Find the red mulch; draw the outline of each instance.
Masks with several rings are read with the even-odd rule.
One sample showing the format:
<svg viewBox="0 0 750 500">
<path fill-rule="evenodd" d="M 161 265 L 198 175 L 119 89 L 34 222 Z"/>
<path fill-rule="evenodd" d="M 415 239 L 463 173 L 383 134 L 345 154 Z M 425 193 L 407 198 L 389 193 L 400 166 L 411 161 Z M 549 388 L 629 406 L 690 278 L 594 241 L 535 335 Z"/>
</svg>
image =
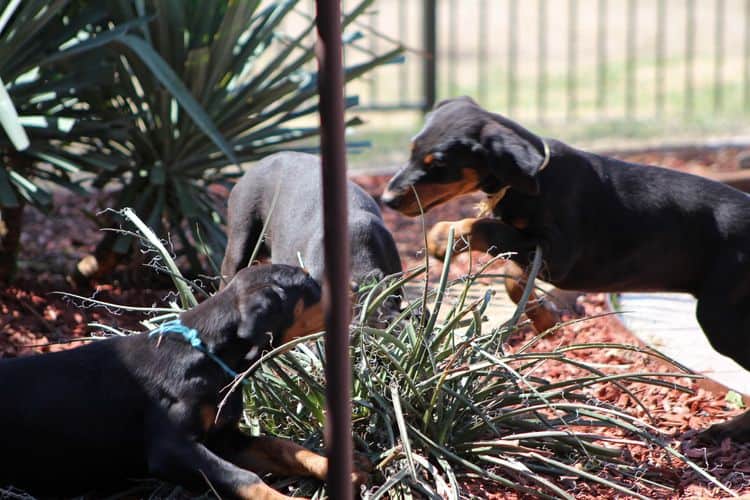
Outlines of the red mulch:
<svg viewBox="0 0 750 500">
<path fill-rule="evenodd" d="M 79 344 L 68 341 L 99 333 L 96 328 L 90 328 L 89 323 L 101 323 L 118 329 L 140 330 L 141 315 L 83 304 L 82 301 L 61 295 L 59 292 L 72 293 L 115 304 L 145 306 L 164 305 L 164 300 L 173 295 L 170 288 L 152 289 L 134 278 L 140 277 L 142 281 L 147 276 L 152 278 L 150 281 L 165 282 L 164 279 L 153 280 L 154 272 L 144 270 L 138 263 L 118 271 L 112 283 L 102 283 L 94 289 L 73 288 L 66 278 L 81 256 L 91 253 L 102 234 L 90 217 L 100 209 L 107 196 L 82 202 L 81 198 L 63 193 L 55 194 L 55 205 L 51 213 L 45 215 L 33 209 L 25 209 L 22 248 L 19 256 L 19 270 L 16 281 L 0 291 L 0 358 L 69 348 Z"/>
<path fill-rule="evenodd" d="M 43 215 L 31 210 L 26 210 L 19 279 L 11 286 L 0 291 L 0 357 L 67 348 L 70 344 L 39 346 L 48 342 L 59 342 L 90 335 L 96 331 L 86 325 L 95 322 L 126 329 L 140 330 L 138 314 L 113 311 L 101 308 L 79 308 L 79 303 L 50 292 L 65 291 L 90 295 L 91 290 L 72 290 L 64 278 L 80 257 L 92 251 L 100 235 L 85 213 L 95 211 L 98 201 L 81 202 L 79 197 L 56 195 L 56 207 L 51 214 Z M 686 454 L 739 493 L 750 494 L 750 446 L 725 442 L 715 447 L 701 448 L 691 439 L 696 431 L 740 413 L 724 403 L 724 394 L 703 389 L 687 379 L 680 379 L 680 383 L 697 388 L 695 395 L 642 384 L 629 384 L 629 388 L 645 403 L 660 430 L 673 437 L 673 442 Z M 662 452 L 630 446 L 629 451 L 635 459 L 662 471 L 662 481 L 673 481 L 678 493 L 669 494 L 644 487 L 641 493 L 648 497 L 671 498 L 714 498 L 723 496 L 717 488 L 708 485 L 693 472 L 677 464 L 678 469 L 669 468 Z M 665 165 L 694 172 L 735 170 L 745 151 L 738 149 L 721 149 L 665 153 L 652 153 L 627 156 L 629 160 Z M 534 349 L 547 350 L 568 344 L 584 342 L 606 342 L 640 344 L 613 316 L 590 319 L 564 328 L 540 342 Z M 396 240 L 406 268 L 424 263 L 421 220 L 403 217 L 391 210 L 384 208 L 384 216 Z M 137 288 L 131 287 L 126 272 L 115 283 L 98 286 L 97 299 L 115 303 L 144 306 L 162 303 L 169 293 L 169 287 L 145 288 L 141 282 Z M 579 351 L 576 356 L 589 363 L 649 371 L 669 371 L 669 367 L 651 358 L 613 349 Z M 433 209 L 425 218 L 427 229 L 437 220 L 454 220 L 475 215 L 474 205 L 481 196 L 463 198 Z M 591 388 L 597 397 L 645 418 L 645 412 L 615 386 Z M 564 479 L 565 486 L 578 497 L 589 499 L 612 498 L 612 492 L 571 478 Z M 549 363 L 537 375 L 550 379 L 579 375 L 569 366 Z M 581 302 L 587 316 L 605 312 L 604 296 L 588 295 Z M 379 195 L 387 179 L 383 176 L 362 176 L 354 179 L 375 195 Z M 485 256 L 461 254 L 452 265 L 452 274 L 457 277 L 468 271 L 471 258 L 475 263 Z M 467 482 L 473 493 L 485 498 L 512 498 L 509 492 L 486 491 L 484 485 Z M 430 267 L 430 279 L 437 279 L 442 263 L 432 260 Z M 513 338 L 513 345 L 520 345 L 532 335 L 527 331 Z M 140 270 L 134 273 L 142 280 L 153 272 Z"/>
</svg>

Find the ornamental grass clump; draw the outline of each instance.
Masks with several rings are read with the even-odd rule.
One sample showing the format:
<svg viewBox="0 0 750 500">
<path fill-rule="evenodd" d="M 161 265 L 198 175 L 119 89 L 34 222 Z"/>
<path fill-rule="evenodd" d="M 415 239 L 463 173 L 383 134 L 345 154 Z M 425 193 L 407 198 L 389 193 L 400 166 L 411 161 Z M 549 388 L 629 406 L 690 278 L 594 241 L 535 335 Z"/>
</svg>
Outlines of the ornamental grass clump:
<svg viewBox="0 0 750 500">
<path fill-rule="evenodd" d="M 689 467 L 728 494 L 729 490 L 673 448 L 657 429 L 631 412 L 596 398 L 604 384 L 612 384 L 640 404 L 626 383 L 652 384 L 690 392 L 690 388 L 679 383 L 693 376 L 657 352 L 628 345 L 582 343 L 544 350 L 538 340 L 554 330 L 519 342 L 514 334 L 524 327 L 518 321 L 534 282 L 532 278 L 515 314 L 505 320 L 492 316 L 493 290 L 487 289 L 477 296 L 478 280 L 499 276 L 488 271 L 491 261 L 475 273 L 454 281 L 448 280 L 451 244 L 438 286 L 419 286 L 421 296 L 407 303 L 402 314 L 383 329 L 366 326 L 382 301 L 398 289 L 422 278 L 424 267 L 384 280 L 363 293 L 351 330 L 353 440 L 355 448 L 375 465 L 366 498 L 466 498 L 478 484 L 487 491 L 515 491 L 544 498 L 573 498 L 572 480 L 638 498 L 673 494 L 675 485 L 666 482 L 665 466 Z M 293 341 L 262 356 L 228 390 L 244 390 L 246 405 L 243 419 L 247 431 L 290 438 L 310 448 L 324 449 L 326 398 L 324 332 Z M 673 370 L 608 374 L 602 367 L 588 364 L 572 354 L 593 349 L 628 350 L 655 357 Z M 310 479 L 281 478 L 273 486 L 290 495 L 325 497 L 325 485 Z M 172 264 L 163 244 L 158 246 L 167 270 L 179 284 L 183 307 L 195 302 L 190 287 Z M 171 319 L 179 309 L 174 303 L 171 308 L 157 310 L 146 326 L 153 328 L 160 320 Z M 552 362 L 571 368 L 572 376 L 548 377 L 543 367 Z M 663 465 L 636 460 L 630 452 L 637 447 L 662 458 Z M 538 251 L 530 274 L 534 277 L 542 261 Z M 124 212 L 131 221 L 138 220 L 132 212 Z M 153 233 L 145 233 L 156 244 Z"/>
<path fill-rule="evenodd" d="M 573 498 L 559 478 L 564 477 L 597 483 L 619 493 L 646 498 L 638 493 L 638 483 L 647 484 L 649 491 L 671 492 L 673 488 L 645 465 L 628 459 L 625 444 L 663 450 L 663 455 L 686 463 L 712 482 L 711 477 L 670 447 L 654 427 L 614 405 L 597 400 L 591 387 L 612 383 L 637 400 L 623 383 L 634 382 L 691 390 L 674 381 L 691 376 L 675 365 L 673 372 L 607 374 L 568 354 L 591 348 L 641 350 L 633 346 L 577 344 L 546 352 L 531 351 L 539 336 L 511 351 L 505 342 L 517 329 L 522 303 L 511 319 L 493 328 L 486 327 L 500 319 L 484 320 L 494 294 L 488 290 L 480 299 L 468 300 L 479 279 L 490 276 L 486 265 L 480 272 L 451 283 L 448 279 L 450 253 L 437 288 L 426 288 L 422 297 L 411 302 L 403 315 L 381 330 L 366 326 L 368 317 L 388 294 L 418 277 L 421 270 L 412 271 L 407 277 L 377 286 L 366 296 L 351 331 L 351 353 L 353 368 L 353 420 L 355 447 L 377 465 L 370 498 L 428 495 L 432 498 L 459 498 L 466 494 L 465 485 L 471 481 L 546 497 Z M 324 336 L 320 334 L 269 353 L 256 364 L 246 392 L 248 424 L 274 434 L 295 438 L 311 446 L 322 446 L 325 422 Z M 546 380 L 540 367 L 546 363 L 568 364 L 587 375 L 556 381 Z M 295 494 L 324 494 L 322 485 L 302 482 Z M 424 306 L 431 312 L 427 315 L 411 314 Z M 653 350 L 644 354 L 670 361 Z M 537 271 L 541 260 L 539 255 L 535 261 Z"/>
</svg>

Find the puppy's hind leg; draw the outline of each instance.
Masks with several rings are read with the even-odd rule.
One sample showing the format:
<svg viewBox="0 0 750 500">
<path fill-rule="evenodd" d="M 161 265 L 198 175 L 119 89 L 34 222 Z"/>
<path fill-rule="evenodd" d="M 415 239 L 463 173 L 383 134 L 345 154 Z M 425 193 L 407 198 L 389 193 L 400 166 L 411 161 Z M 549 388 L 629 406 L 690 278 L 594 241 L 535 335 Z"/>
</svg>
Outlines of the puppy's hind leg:
<svg viewBox="0 0 750 500">
<path fill-rule="evenodd" d="M 710 280 L 699 295 L 696 313 L 698 321 L 711 344 L 718 352 L 731 358 L 747 370 L 750 370 L 750 295 L 747 289 L 750 283 L 743 283 L 733 289 L 728 288 L 726 276 L 735 276 L 743 274 L 736 271 L 728 270 L 723 265 L 720 271 L 712 272 Z M 699 440 L 717 442 L 727 437 L 739 442 L 750 442 L 750 411 L 728 421 L 713 425 L 700 433 Z"/>
<path fill-rule="evenodd" d="M 696 312 L 698 321 L 712 346 L 716 351 L 734 360 L 744 368 L 750 371 L 750 301 L 745 301 L 741 304 L 731 304 L 726 294 L 711 297 L 703 296 L 699 297 Z"/>
<path fill-rule="evenodd" d="M 294 498 L 281 494 L 264 483 L 256 473 L 241 468 L 217 456 L 202 444 L 166 432 L 149 444 L 148 457 L 149 472 L 158 478 L 196 490 L 211 488 L 222 497 L 246 500 L 290 500 Z"/>
<path fill-rule="evenodd" d="M 531 321 L 536 331 L 541 332 L 548 330 L 557 324 L 560 319 L 559 315 L 552 304 L 539 297 L 533 289 L 532 290 L 524 311 L 527 316 Z M 504 265 L 505 283 L 505 287 L 509 297 L 516 305 L 520 302 L 526 285 L 528 280 L 528 276 L 526 272 L 520 265 L 513 261 L 509 261 Z"/>
<path fill-rule="evenodd" d="M 517 252 L 523 255 L 534 249 L 536 244 L 531 238 L 515 228 L 497 219 L 485 218 L 481 219 L 465 219 L 454 222 L 439 222 L 428 232 L 428 253 L 443 260 L 450 230 L 453 227 L 455 241 L 462 239 L 467 241 L 469 245 L 455 246 L 454 252 L 458 253 L 469 249 L 488 253 L 493 256 L 506 252 Z M 559 320 L 559 315 L 552 305 L 546 302 L 532 290 L 525 312 L 539 333 L 554 326 Z M 521 299 L 528 277 L 526 271 L 515 262 L 509 260 L 505 266 L 505 286 L 511 300 L 517 304 Z"/>
</svg>

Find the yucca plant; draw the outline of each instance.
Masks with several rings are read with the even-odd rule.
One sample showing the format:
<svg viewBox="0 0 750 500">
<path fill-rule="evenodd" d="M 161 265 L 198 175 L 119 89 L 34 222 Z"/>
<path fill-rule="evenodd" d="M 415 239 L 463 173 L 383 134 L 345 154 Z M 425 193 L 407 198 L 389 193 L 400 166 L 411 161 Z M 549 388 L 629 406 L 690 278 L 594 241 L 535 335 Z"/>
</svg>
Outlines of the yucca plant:
<svg viewBox="0 0 750 500">
<path fill-rule="evenodd" d="M 176 2 L 123 0 L 109 5 L 116 25 L 144 15 L 154 18 L 140 33 L 124 35 L 118 40 L 126 55 L 118 59 L 119 97 L 112 102 L 112 114 L 134 115 L 137 124 L 118 145 L 131 161 L 114 170 L 101 172 L 96 181 L 96 186 L 115 185 L 117 207 L 129 206 L 159 234 L 170 232 L 175 238 L 180 254 L 186 257 L 193 271 L 201 270 L 200 250 L 220 260 L 226 242 L 217 205 L 225 202 L 211 189 L 213 185 L 229 186 L 230 180 L 241 173 L 238 165 L 282 149 L 315 149 L 315 143 L 300 142 L 318 135 L 316 69 L 313 44 L 313 20 L 296 11 L 299 0 L 213 0 Z M 132 249 L 132 237 L 110 233 L 100 242 L 96 253 L 98 273 L 107 273 L 110 264 Z M 377 66 L 395 61 L 402 48 L 396 46 L 381 55 L 362 54 L 346 68 L 347 79 L 357 78 Z M 374 1 L 363 0 L 343 19 L 346 27 Z M 281 23 L 294 15 L 301 27 L 292 34 L 284 32 Z M 344 42 L 349 46 L 363 34 L 357 31 L 344 33 Z M 355 105 L 356 97 L 349 97 L 346 104 Z M 347 124 L 356 125 L 360 120 L 351 118 Z"/>
<path fill-rule="evenodd" d="M 594 349 L 624 349 L 672 362 L 656 351 L 620 344 L 577 344 L 543 352 L 532 350 L 538 336 L 510 352 L 503 347 L 517 325 L 533 283 L 532 279 L 516 312 L 506 322 L 487 332 L 483 317 L 492 298 L 492 291 L 477 299 L 468 299 L 478 279 L 500 276 L 487 272 L 490 262 L 476 273 L 454 282 L 448 282 L 451 243 L 439 285 L 425 288 L 422 298 L 412 301 L 400 317 L 384 329 L 364 326 L 383 300 L 411 280 L 418 279 L 424 268 L 414 270 L 402 278 L 385 280 L 365 293 L 351 330 L 351 351 L 353 363 L 353 415 L 355 447 L 376 465 L 367 499 L 420 497 L 457 499 L 467 497 L 466 483 L 478 481 L 542 498 L 573 498 L 557 478 L 567 476 L 604 485 L 619 493 L 641 499 L 637 485 L 645 483 L 669 496 L 671 487 L 622 451 L 625 444 L 659 449 L 689 467 L 727 493 L 733 493 L 669 445 L 657 430 L 620 408 L 596 399 L 595 392 L 586 389 L 603 384 L 615 384 L 637 401 L 625 385 L 628 381 L 680 389 L 679 379 L 692 377 L 675 363 L 673 372 L 607 374 L 568 354 L 576 351 Z M 244 373 L 247 429 L 295 439 L 309 447 L 322 447 L 325 416 L 324 332 L 294 341 L 266 354 Z M 194 292 L 206 293 L 183 278 L 166 246 L 130 209 L 120 213 L 135 226 L 142 247 L 156 259 L 153 264 L 172 276 L 181 302 L 158 308 L 130 308 L 89 299 L 90 303 L 151 314 L 142 324 L 150 329 L 196 303 Z M 317 481 L 283 478 L 274 487 L 295 494 L 324 498 L 325 488 Z M 537 370 L 544 363 L 565 363 L 585 372 L 582 377 L 548 381 Z M 185 493 L 162 484 L 142 483 L 130 494 L 180 497 Z M 446 299 L 450 287 L 459 289 L 456 302 L 449 305 Z M 542 260 L 538 252 L 530 276 L 534 278 Z M 430 315 L 412 315 L 427 302 Z M 103 325 L 96 325 L 110 334 L 129 334 Z M 239 390 L 242 377 L 229 390 Z M 619 437 L 603 429 L 619 429 Z"/>
<path fill-rule="evenodd" d="M 539 497 L 573 498 L 556 478 L 566 476 L 601 484 L 618 493 L 640 498 L 638 484 L 648 483 L 649 488 L 671 493 L 673 485 L 660 483 L 660 476 L 623 454 L 624 444 L 663 449 L 663 453 L 694 468 L 709 481 L 713 479 L 668 444 L 656 429 L 616 406 L 597 400 L 591 387 L 598 384 L 615 384 L 638 401 L 623 383 L 634 382 L 680 388 L 677 378 L 692 377 L 676 365 L 674 372 L 608 374 L 568 354 L 576 351 L 601 348 L 630 350 L 671 362 L 657 352 L 626 345 L 573 344 L 548 352 L 533 352 L 534 339 L 510 353 L 502 348 L 513 331 L 523 306 L 505 324 L 486 332 L 482 318 L 493 295 L 489 292 L 474 302 L 467 299 L 477 279 L 496 276 L 482 270 L 460 282 L 448 283 L 449 257 L 439 285 L 424 295 L 432 312 L 429 318 L 408 319 L 408 311 L 384 330 L 355 325 L 352 329 L 353 391 L 353 416 L 355 447 L 377 465 L 375 481 L 368 498 L 424 496 L 431 498 L 465 498 L 467 481 L 478 480 L 486 484 Z M 271 433 L 297 439 L 322 448 L 325 417 L 324 334 L 301 340 L 266 355 L 249 370 L 253 374 L 245 394 L 250 425 Z M 584 376 L 552 382 L 537 374 L 544 363 L 568 364 L 586 372 Z M 405 280 L 372 291 L 358 320 L 362 326 L 381 300 Z M 276 486 L 291 485 L 295 495 L 325 495 L 324 487 L 315 482 L 293 483 L 286 481 Z M 444 303 L 447 287 L 459 287 L 458 301 L 450 306 Z M 614 428 L 620 430 L 620 437 L 602 430 Z M 419 309 L 421 299 L 411 304 L 410 310 Z"/>
<path fill-rule="evenodd" d="M 123 159 L 118 151 L 107 148 L 108 141 L 123 139 L 126 118 L 119 116 L 105 119 L 93 109 L 103 97 L 104 91 L 112 82 L 115 74 L 112 62 L 96 57 L 87 58 L 87 52 L 112 35 L 114 28 L 102 24 L 107 18 L 106 8 L 95 2 L 71 5 L 69 0 L 26 0 L 22 1 L 4 0 L 0 3 L 0 80 L 5 86 L 13 106 L 19 115 L 16 119 L 6 108 L 1 111 L 15 127 L 23 126 L 30 143 L 27 149 L 17 151 L 6 132 L 0 132 L 0 261 L 0 282 L 11 278 L 15 270 L 24 207 L 28 205 L 47 211 L 52 201 L 50 184 L 81 192 L 82 172 L 115 168 Z M 131 23 L 116 31 L 123 32 L 144 21 L 134 18 Z"/>
</svg>

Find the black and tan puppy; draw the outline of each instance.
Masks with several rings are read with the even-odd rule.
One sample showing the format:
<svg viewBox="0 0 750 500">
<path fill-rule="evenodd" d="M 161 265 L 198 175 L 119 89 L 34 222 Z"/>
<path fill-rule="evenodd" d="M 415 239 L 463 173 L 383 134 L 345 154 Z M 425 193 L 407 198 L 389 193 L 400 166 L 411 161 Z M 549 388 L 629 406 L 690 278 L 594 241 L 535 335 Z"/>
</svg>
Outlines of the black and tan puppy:
<svg viewBox="0 0 750 500">
<path fill-rule="evenodd" d="M 750 197 L 743 192 L 705 178 L 656 167 L 629 163 L 574 149 L 558 141 L 542 139 L 508 119 L 485 110 L 468 97 L 439 102 L 414 140 L 410 160 L 391 180 L 382 201 L 409 216 L 419 212 L 412 188 L 416 190 L 426 210 L 458 195 L 479 190 L 487 194 L 491 212 L 488 218 L 462 220 L 456 223 L 457 233 L 470 239 L 472 248 L 494 252 L 517 251 L 512 260 L 525 267 L 536 244 L 541 245 L 544 259 L 544 278 L 560 288 L 589 291 L 672 291 L 692 293 L 698 300 L 697 319 L 714 348 L 750 370 Z M 750 415 L 712 428 L 710 434 L 750 440 Z M 432 230 L 430 249 L 435 253 L 443 247 L 451 223 L 443 223 Z"/>
<path fill-rule="evenodd" d="M 323 223 L 320 161 L 317 156 L 302 153 L 282 152 L 266 157 L 245 173 L 233 189 L 228 201 L 227 247 L 221 268 L 223 278 L 228 279 L 248 265 L 252 252 L 260 239 L 264 222 L 270 218 L 259 255 L 277 263 L 297 265 L 300 259 L 313 278 L 322 283 L 324 272 Z M 340 228 L 340 237 L 350 237 L 352 280 L 359 286 L 378 282 L 385 277 L 402 271 L 401 263 L 393 237 L 385 226 L 377 203 L 361 188 L 349 180 L 348 185 L 349 197 L 348 228 Z M 400 311 L 401 297 L 396 294 L 386 300 L 380 312 L 386 322 Z M 277 201 L 271 213 L 270 207 L 278 190 Z"/>
<path fill-rule="evenodd" d="M 328 460 L 289 441 L 268 437 L 249 437 L 237 429 L 242 409 L 242 391 L 235 391 L 217 419 L 217 406 L 223 397 L 222 391 L 232 379 L 216 360 L 174 333 L 132 335 L 99 341 L 68 351 L 0 361 L 0 487 L 11 484 L 41 495 L 75 494 L 98 488 L 111 488 L 127 479 L 151 476 L 198 490 L 208 489 L 209 483 L 223 498 L 280 499 L 289 498 L 268 487 L 257 474 L 270 472 L 287 475 L 305 475 L 325 479 Z M 244 370 L 261 354 L 261 350 L 323 328 L 320 286 L 301 269 L 282 265 L 263 265 L 240 271 L 224 290 L 179 317 L 185 329 L 195 329 L 204 347 L 233 370 Z M 359 471 L 353 480 L 361 481 L 366 477 Z"/>
</svg>

